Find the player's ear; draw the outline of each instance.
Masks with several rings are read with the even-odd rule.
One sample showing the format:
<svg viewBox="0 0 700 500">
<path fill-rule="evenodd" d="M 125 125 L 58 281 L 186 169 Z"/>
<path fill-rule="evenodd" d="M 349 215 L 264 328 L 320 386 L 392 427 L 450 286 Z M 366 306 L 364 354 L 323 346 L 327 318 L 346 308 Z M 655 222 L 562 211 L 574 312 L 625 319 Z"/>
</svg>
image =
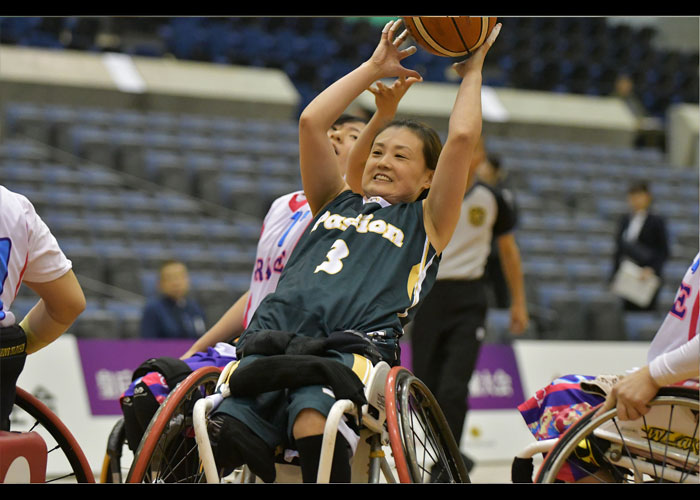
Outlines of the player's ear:
<svg viewBox="0 0 700 500">
<path fill-rule="evenodd" d="M 424 179 L 423 189 L 427 189 L 431 186 L 435 170 L 430 169 L 426 169 L 425 180 Z"/>
</svg>

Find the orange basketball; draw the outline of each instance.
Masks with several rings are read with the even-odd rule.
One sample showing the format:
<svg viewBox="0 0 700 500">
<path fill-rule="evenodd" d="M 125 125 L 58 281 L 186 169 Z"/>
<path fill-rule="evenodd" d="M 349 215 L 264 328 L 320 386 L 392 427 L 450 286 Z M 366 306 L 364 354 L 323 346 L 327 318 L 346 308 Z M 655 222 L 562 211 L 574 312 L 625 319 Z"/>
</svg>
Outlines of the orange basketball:
<svg viewBox="0 0 700 500">
<path fill-rule="evenodd" d="M 403 16 L 403 21 L 410 35 L 420 47 L 436 55 L 444 57 L 461 57 L 467 55 L 481 46 L 495 25 L 498 18 L 493 17 L 447 16 L 435 16 L 413 17 Z"/>
</svg>

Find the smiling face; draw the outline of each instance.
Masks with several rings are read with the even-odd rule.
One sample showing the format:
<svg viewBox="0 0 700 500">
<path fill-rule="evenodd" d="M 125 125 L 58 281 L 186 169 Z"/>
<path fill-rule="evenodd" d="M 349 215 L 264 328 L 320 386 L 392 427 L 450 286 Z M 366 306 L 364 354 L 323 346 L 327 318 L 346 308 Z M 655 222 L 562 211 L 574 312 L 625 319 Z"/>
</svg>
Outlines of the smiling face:
<svg viewBox="0 0 700 500">
<path fill-rule="evenodd" d="M 379 133 L 375 139 L 363 173 L 362 186 L 366 197 L 379 196 L 391 203 L 411 202 L 416 200 L 424 190 L 430 187 L 433 171 L 427 168 L 424 153 L 424 144 L 421 138 L 408 128 L 403 127 L 391 126 Z"/>
<path fill-rule="evenodd" d="M 342 175 L 345 175 L 347 167 L 347 157 L 352 147 L 358 138 L 365 125 L 362 121 L 347 121 L 340 124 L 334 124 L 328 131 L 328 136 L 338 158 L 338 162 Z"/>
</svg>

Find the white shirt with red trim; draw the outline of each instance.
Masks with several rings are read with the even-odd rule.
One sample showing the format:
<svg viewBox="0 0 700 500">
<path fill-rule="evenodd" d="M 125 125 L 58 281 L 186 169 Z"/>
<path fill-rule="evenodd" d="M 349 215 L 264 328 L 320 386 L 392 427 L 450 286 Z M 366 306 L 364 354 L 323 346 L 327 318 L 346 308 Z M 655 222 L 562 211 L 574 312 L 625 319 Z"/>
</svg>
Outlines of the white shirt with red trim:
<svg viewBox="0 0 700 500">
<path fill-rule="evenodd" d="M 277 198 L 272 204 L 264 219 L 260 237 L 257 247 L 256 259 L 251 279 L 249 296 L 244 317 L 244 328 L 248 325 L 256 309 L 264 297 L 275 290 L 281 273 L 293 249 L 313 218 L 310 209 L 303 191 L 296 191 Z"/>
<path fill-rule="evenodd" d="M 700 253 L 698 253 L 682 279 L 673 304 L 664 321 L 657 332 L 650 346 L 647 359 L 652 377 L 661 385 L 667 385 L 676 381 L 683 377 L 690 378 L 697 378 L 700 367 L 699 324 L 698 320 L 700 307 Z"/>
<path fill-rule="evenodd" d="M 10 309 L 23 280 L 40 283 L 54 280 L 62 276 L 72 268 L 72 263 L 64 254 L 47 226 L 36 212 L 31 202 L 24 196 L 0 185 L 0 326 L 11 326 L 17 321 Z"/>
</svg>

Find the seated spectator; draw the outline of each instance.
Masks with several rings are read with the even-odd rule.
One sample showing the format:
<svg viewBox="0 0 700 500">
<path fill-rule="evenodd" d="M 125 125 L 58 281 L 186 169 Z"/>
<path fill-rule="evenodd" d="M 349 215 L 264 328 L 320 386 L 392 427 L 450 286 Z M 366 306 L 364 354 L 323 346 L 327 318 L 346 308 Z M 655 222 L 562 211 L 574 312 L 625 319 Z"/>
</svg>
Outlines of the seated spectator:
<svg viewBox="0 0 700 500">
<path fill-rule="evenodd" d="M 159 292 L 158 296 L 151 299 L 145 306 L 141 323 L 141 338 L 198 338 L 205 332 L 206 328 L 204 314 L 201 308 L 194 298 L 188 296 L 190 285 L 188 271 L 184 263 L 174 260 L 168 260 L 160 267 L 158 288 Z"/>
</svg>

